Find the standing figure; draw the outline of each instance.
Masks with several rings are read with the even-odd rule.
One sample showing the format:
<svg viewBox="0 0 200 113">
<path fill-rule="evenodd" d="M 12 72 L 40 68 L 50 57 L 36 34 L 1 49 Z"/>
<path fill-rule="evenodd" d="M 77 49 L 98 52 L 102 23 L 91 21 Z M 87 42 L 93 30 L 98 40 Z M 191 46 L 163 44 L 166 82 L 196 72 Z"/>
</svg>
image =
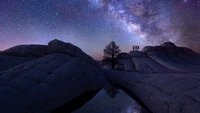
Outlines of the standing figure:
<svg viewBox="0 0 200 113">
<path fill-rule="evenodd" d="M 139 46 L 133 46 L 133 51 L 139 51 Z"/>
</svg>

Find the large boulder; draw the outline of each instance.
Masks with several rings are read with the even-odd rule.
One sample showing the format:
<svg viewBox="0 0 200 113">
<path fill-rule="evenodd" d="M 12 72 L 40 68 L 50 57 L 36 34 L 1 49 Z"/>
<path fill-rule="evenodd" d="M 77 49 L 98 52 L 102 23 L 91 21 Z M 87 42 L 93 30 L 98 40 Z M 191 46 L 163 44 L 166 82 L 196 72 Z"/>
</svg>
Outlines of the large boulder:
<svg viewBox="0 0 200 113">
<path fill-rule="evenodd" d="M 17 46 L 4 51 L 0 56 L 0 107 L 0 113 L 48 113 L 79 97 L 83 94 L 88 91 L 98 90 L 109 84 L 105 76 L 105 72 L 101 69 L 97 62 L 85 53 L 79 48 L 71 44 L 67 43 L 58 40 L 54 40 L 49 42 L 48 46 L 34 45 L 29 45 Z"/>
<path fill-rule="evenodd" d="M 0 77 L 0 105 L 1 107 L 0 112 L 3 113 L 48 113 L 55 109 L 72 100 L 76 98 L 85 92 L 102 88 L 108 84 L 107 80 L 106 80 L 104 71 L 99 67 L 90 63 L 82 58 L 74 57 L 64 54 L 53 54 L 34 60 L 30 61 L 3 72 Z"/>
<path fill-rule="evenodd" d="M 92 61 L 95 61 L 92 59 L 93 58 L 89 56 L 85 53 L 79 48 L 75 46 L 72 44 L 63 42 L 59 40 L 55 39 L 56 40 L 53 40 L 48 43 L 48 47 L 47 52 L 49 54 L 59 53 L 66 54 L 77 57 L 81 58 L 90 62 L 91 63 L 97 63 Z"/>
</svg>

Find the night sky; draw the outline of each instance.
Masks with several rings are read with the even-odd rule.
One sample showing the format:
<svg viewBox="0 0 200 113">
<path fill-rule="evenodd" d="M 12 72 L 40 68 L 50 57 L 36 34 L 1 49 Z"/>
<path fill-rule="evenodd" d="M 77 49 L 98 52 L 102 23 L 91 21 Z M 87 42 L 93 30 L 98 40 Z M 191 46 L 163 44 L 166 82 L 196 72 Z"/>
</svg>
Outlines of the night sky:
<svg viewBox="0 0 200 113">
<path fill-rule="evenodd" d="M 148 45 L 159 45 L 166 41 L 170 41 L 180 46 L 184 46 L 189 47 L 200 53 L 199 43 L 200 45 L 200 0 L 0 0 L 0 50 L 3 50 L 15 45 L 24 44 L 46 44 L 53 39 L 57 39 L 77 45 L 79 47 L 88 54 L 92 56 L 96 59 L 102 58 L 104 48 L 111 40 L 115 41 L 117 45 L 119 45 L 122 51 L 127 52 L 132 49 L 132 45 L 138 45 L 142 48 Z"/>
</svg>

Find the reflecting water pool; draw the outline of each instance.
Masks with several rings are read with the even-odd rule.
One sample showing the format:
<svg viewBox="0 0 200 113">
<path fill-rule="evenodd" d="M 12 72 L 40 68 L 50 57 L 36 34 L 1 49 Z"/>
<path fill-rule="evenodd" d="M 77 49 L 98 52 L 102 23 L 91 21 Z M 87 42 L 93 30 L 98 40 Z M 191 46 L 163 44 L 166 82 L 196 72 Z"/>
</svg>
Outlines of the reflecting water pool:
<svg viewBox="0 0 200 113">
<path fill-rule="evenodd" d="M 72 112 L 73 113 L 151 113 L 144 108 L 136 101 L 124 92 L 123 90 L 119 89 L 112 85 L 110 85 L 99 91 L 92 99 L 87 102 L 81 107 Z"/>
</svg>

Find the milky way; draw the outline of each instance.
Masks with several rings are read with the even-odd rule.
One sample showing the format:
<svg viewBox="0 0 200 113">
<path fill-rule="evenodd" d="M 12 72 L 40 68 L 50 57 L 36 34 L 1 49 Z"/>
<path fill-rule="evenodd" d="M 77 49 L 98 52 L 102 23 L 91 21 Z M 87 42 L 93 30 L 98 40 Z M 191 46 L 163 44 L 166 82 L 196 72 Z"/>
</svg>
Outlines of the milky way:
<svg viewBox="0 0 200 113">
<path fill-rule="evenodd" d="M 97 59 L 102 58 L 103 50 L 106 44 L 113 40 L 119 45 L 122 51 L 127 52 L 131 50 L 133 45 L 139 45 L 141 48 L 148 45 L 158 45 L 166 41 L 170 41 L 175 43 L 180 46 L 184 46 L 189 47 L 200 53 L 199 45 L 200 43 L 200 0 L 16 0 L 1 0 L 0 3 L 0 49 L 3 50 L 15 45 L 32 43 L 37 44 L 46 44 L 51 40 L 56 38 L 68 42 L 72 43 L 80 47 L 84 51 Z"/>
</svg>

